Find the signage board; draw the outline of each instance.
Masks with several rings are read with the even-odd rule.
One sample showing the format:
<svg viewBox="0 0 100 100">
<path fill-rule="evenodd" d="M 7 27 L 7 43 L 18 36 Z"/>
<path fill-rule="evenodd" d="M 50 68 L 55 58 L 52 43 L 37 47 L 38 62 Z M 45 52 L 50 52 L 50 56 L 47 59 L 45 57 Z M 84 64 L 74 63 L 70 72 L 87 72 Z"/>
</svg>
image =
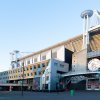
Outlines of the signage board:
<svg viewBox="0 0 100 100">
<path fill-rule="evenodd" d="M 100 67 L 100 60 L 96 58 L 91 60 L 90 60 L 88 64 L 88 69 L 91 71 L 98 71 L 98 70 Z"/>
</svg>

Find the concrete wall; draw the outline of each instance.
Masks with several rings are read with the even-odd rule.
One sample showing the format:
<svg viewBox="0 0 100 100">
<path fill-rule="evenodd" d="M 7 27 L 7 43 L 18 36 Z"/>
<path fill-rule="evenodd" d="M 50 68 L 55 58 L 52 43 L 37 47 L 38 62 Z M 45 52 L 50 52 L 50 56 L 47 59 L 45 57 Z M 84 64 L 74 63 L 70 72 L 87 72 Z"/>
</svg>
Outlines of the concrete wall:
<svg viewBox="0 0 100 100">
<path fill-rule="evenodd" d="M 80 71 L 86 71 L 87 69 L 87 50 L 85 49 L 86 50 L 81 50 L 83 51 L 73 53 L 72 58 L 72 71 L 77 72 L 78 71 L 82 72 Z"/>
</svg>

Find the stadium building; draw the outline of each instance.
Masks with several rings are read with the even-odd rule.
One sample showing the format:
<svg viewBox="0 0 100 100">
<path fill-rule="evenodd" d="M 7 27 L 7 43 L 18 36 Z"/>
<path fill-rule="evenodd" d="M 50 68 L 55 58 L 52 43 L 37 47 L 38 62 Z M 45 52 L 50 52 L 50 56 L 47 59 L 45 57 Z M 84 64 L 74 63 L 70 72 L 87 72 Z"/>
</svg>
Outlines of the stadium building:
<svg viewBox="0 0 100 100">
<path fill-rule="evenodd" d="M 21 90 L 22 88 L 25 90 L 37 90 L 52 91 L 69 89 L 96 90 L 100 90 L 100 64 L 100 22 L 99 24 L 100 13 L 97 11 L 87 10 L 83 12 L 82 11 L 81 18 L 82 16 L 84 23 L 84 25 L 83 30 L 84 28 L 83 34 L 80 34 L 80 35 L 65 41 L 61 42 L 57 44 L 41 50 L 25 56 L 19 58 L 13 59 L 11 63 L 12 64 L 12 68 L 13 69 L 2 72 L 0 72 L 0 89 L 2 90 L 6 89 L 7 90 Z M 92 17 L 96 17 L 96 23 L 93 23 L 93 25 L 88 25 L 90 24 L 89 19 L 92 19 Z M 14 52 L 17 54 L 20 52 L 16 51 Z"/>
</svg>

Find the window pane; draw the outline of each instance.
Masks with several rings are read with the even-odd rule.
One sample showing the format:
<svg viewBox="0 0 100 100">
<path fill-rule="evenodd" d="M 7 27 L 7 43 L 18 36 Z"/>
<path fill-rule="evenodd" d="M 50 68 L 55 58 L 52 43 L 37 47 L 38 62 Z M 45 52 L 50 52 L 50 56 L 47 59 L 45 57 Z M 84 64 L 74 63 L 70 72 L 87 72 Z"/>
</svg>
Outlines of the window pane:
<svg viewBox="0 0 100 100">
<path fill-rule="evenodd" d="M 44 55 L 43 57 L 42 55 L 42 60 L 46 60 L 46 55 Z"/>
<path fill-rule="evenodd" d="M 57 52 L 53 52 L 52 54 L 52 58 L 57 58 Z"/>
<path fill-rule="evenodd" d="M 30 64 L 30 60 L 29 61 L 28 59 L 27 64 Z"/>
<path fill-rule="evenodd" d="M 37 62 L 37 58 L 34 58 L 34 62 Z"/>
</svg>

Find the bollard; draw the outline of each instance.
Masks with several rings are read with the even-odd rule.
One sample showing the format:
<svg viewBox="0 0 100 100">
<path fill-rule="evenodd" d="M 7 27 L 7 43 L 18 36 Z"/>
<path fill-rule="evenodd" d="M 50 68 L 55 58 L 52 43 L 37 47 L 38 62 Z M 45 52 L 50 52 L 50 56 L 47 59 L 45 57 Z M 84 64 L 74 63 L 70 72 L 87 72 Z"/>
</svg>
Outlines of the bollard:
<svg viewBox="0 0 100 100">
<path fill-rule="evenodd" d="M 74 94 L 74 90 L 70 90 L 70 95 L 73 96 Z"/>
</svg>

